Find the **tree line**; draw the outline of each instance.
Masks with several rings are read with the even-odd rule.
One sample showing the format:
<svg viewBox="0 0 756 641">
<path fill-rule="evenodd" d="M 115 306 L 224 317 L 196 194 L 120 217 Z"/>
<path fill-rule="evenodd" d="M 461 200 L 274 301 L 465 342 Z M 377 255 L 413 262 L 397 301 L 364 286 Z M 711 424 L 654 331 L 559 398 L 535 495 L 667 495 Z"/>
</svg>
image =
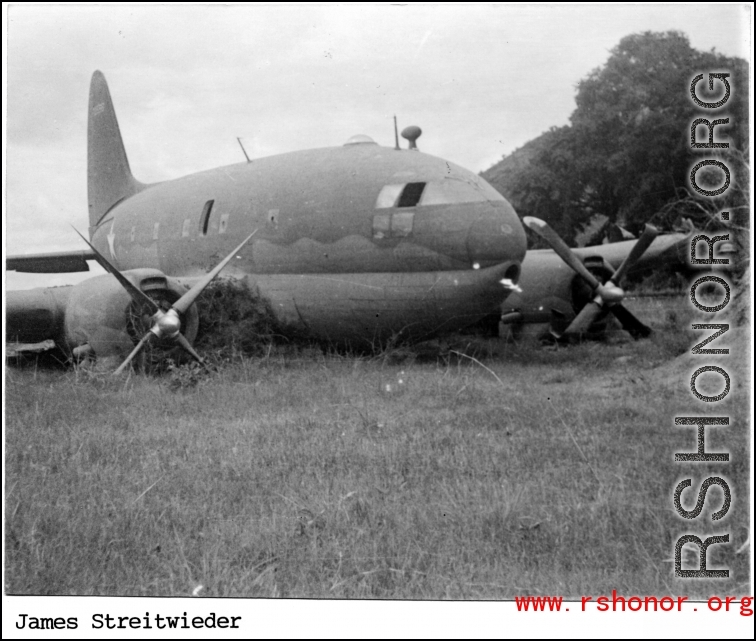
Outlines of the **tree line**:
<svg viewBox="0 0 756 641">
<path fill-rule="evenodd" d="M 718 212 L 730 209 L 730 225 L 745 253 L 749 226 L 749 179 L 748 64 L 744 59 L 693 49 L 686 35 L 675 30 L 662 33 L 648 32 L 626 36 L 613 50 L 605 65 L 592 71 L 577 84 L 576 107 L 567 126 L 555 127 L 521 147 L 481 174 L 511 202 L 520 216 L 535 216 L 549 222 L 569 244 L 593 221 L 602 217 L 637 234 L 648 221 L 665 230 L 674 229 L 686 217 L 698 228 L 722 227 Z M 731 172 L 731 186 L 718 198 L 699 198 L 690 187 L 690 168 L 705 156 L 691 148 L 691 123 L 702 114 L 689 95 L 691 82 L 698 73 L 727 72 L 732 93 L 725 107 L 710 114 L 709 119 L 729 118 L 729 123 L 715 127 L 715 141 L 730 142 L 730 148 L 706 150 L 705 158 L 722 157 Z M 697 172 L 697 183 L 710 190 L 723 184 L 722 170 L 708 167 Z M 699 126 L 697 141 L 708 141 L 707 126 Z M 699 92 L 708 91 L 707 81 L 699 82 Z"/>
</svg>

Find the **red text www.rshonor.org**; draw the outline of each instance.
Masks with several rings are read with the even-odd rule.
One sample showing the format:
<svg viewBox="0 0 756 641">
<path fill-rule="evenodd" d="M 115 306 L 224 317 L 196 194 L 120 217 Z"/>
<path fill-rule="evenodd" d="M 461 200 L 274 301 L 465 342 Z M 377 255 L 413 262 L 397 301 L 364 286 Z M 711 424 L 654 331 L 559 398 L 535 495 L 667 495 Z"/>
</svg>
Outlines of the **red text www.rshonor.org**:
<svg viewBox="0 0 756 641">
<path fill-rule="evenodd" d="M 596 604 L 596 610 L 600 612 L 614 611 L 631 612 L 682 611 L 683 603 L 688 602 L 688 597 L 681 596 L 675 597 L 636 596 L 626 597 L 619 595 L 614 589 L 611 596 L 603 596 L 595 597 L 585 596 L 581 597 L 581 610 L 586 611 L 586 605 L 592 602 Z M 729 596 L 722 598 L 712 595 L 705 604 L 710 611 L 738 612 L 741 616 L 753 616 L 752 597 L 739 597 Z M 514 598 L 518 611 L 562 611 L 563 597 L 559 596 L 527 596 Z M 565 607 L 563 611 L 568 611 L 569 607 Z"/>
</svg>

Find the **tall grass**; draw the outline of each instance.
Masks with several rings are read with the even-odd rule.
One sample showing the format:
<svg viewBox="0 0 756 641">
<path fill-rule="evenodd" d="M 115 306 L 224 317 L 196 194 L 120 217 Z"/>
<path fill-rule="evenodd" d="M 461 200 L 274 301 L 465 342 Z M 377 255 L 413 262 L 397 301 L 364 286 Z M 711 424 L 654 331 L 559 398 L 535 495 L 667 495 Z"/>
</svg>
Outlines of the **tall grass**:
<svg viewBox="0 0 756 641">
<path fill-rule="evenodd" d="M 485 342 L 467 346 L 466 355 L 425 363 L 319 353 L 272 350 L 259 358 L 235 358 L 216 374 L 118 379 L 78 370 L 64 372 L 8 369 L 6 395 L 6 590 L 18 594 L 189 595 L 200 585 L 204 596 L 465 599 L 511 598 L 523 594 L 683 594 L 701 596 L 745 593 L 748 580 L 748 559 L 734 553 L 746 537 L 749 519 L 747 403 L 731 405 L 731 430 L 711 430 L 711 450 L 723 444 L 736 455 L 725 472 L 736 494 L 725 522 L 697 521 L 693 529 L 673 512 L 672 492 L 687 471 L 695 479 L 706 478 L 701 466 L 672 463 L 673 452 L 693 449 L 694 433 L 673 426 L 673 417 L 692 405 L 687 389 L 659 388 L 649 370 L 677 350 L 673 329 L 650 341 L 617 340 L 550 349 Z M 675 539 L 686 532 L 731 532 L 731 545 L 710 547 L 709 567 L 731 567 L 730 580 L 675 580 L 671 561 Z M 703 518 L 719 508 L 719 495 L 712 491 Z M 722 476 L 722 463 L 710 469 Z"/>
</svg>

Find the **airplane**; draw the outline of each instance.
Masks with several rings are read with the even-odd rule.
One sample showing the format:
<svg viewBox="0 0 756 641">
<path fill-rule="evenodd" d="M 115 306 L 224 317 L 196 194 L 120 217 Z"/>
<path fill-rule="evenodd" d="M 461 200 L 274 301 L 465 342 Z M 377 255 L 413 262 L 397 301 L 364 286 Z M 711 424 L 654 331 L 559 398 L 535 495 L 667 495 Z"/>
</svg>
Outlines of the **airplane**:
<svg viewBox="0 0 756 641">
<path fill-rule="evenodd" d="M 366 135 L 354 135 L 343 146 L 292 152 L 214 169 L 156 184 L 143 184 L 132 176 L 105 76 L 96 70 L 91 79 L 88 112 L 88 177 L 89 239 L 82 237 L 89 249 L 7 257 L 6 270 L 42 273 L 88 271 L 87 260 L 97 260 L 108 273 L 71 286 L 6 292 L 6 340 L 17 354 L 57 346 L 76 359 L 96 359 L 98 365 L 120 362 L 119 374 L 149 345 L 182 350 L 203 362 L 192 346 L 198 331 L 197 297 L 222 270 L 266 300 L 282 329 L 326 341 L 358 347 L 374 347 L 394 338 L 421 340 L 463 328 L 499 310 L 508 296 L 516 294 L 524 265 L 540 290 L 550 292 L 550 273 L 559 269 L 559 295 L 567 300 L 563 264 L 530 251 L 526 260 L 526 235 L 520 219 L 505 198 L 479 176 L 448 161 L 418 151 L 419 127 L 407 127 L 402 133 L 410 148 L 402 150 L 395 130 L 395 147 L 380 146 Z M 628 329 L 637 333 L 643 324 L 621 305 L 622 292 L 617 283 L 604 286 L 589 275 L 587 282 L 598 309 L 590 319 L 612 311 Z M 619 269 L 619 281 L 654 238 L 646 238 Z M 581 259 L 570 259 L 560 246 L 556 254 L 586 279 Z M 528 320 L 531 308 L 519 301 L 520 320 Z"/>
</svg>

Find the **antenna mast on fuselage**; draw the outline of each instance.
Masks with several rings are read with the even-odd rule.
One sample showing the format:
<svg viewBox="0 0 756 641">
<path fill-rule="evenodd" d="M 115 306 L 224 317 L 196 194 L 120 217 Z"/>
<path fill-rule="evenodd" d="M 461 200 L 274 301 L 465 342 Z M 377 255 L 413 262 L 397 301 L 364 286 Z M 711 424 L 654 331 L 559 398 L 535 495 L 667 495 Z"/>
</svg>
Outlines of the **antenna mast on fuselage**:
<svg viewBox="0 0 756 641">
<path fill-rule="evenodd" d="M 237 140 L 245 156 L 247 163 L 251 163 L 252 162 L 246 152 L 240 138 L 238 137 L 237 136 Z"/>
</svg>

